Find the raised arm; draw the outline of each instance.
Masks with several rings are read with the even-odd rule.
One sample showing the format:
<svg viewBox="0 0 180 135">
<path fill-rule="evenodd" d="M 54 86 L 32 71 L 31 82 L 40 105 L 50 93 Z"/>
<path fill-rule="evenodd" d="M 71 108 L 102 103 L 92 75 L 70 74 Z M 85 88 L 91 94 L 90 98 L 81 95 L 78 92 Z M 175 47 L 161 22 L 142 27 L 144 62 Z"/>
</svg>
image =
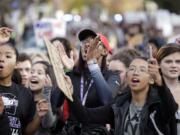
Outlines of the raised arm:
<svg viewBox="0 0 180 135">
<path fill-rule="evenodd" d="M 161 103 L 161 109 L 160 107 L 162 114 L 163 115 L 161 115 L 165 121 L 166 122 L 170 121 L 171 118 L 175 116 L 175 112 L 177 111 L 178 107 L 177 103 L 176 103 L 172 94 L 169 89 L 164 82 L 162 76 L 160 75 L 159 68 L 157 61 L 155 58 L 150 58 L 149 61 L 149 72 L 154 80 L 156 86 L 155 86 L 158 91 L 159 97 L 160 95 Z"/>
<path fill-rule="evenodd" d="M 103 104 L 105 105 L 111 102 L 113 98 L 113 93 L 116 93 L 120 88 L 120 79 L 117 73 L 116 72 L 112 72 L 111 71 L 111 75 L 109 75 L 108 79 L 106 81 L 105 78 L 104 79 L 103 75 L 98 65 L 99 64 L 94 63 L 92 64 L 88 64 L 88 67 L 90 71 L 92 77 L 99 96 L 102 101 Z M 110 74 L 110 72 L 108 70 L 109 74 Z"/>
<path fill-rule="evenodd" d="M 73 101 L 72 103 L 69 99 L 68 101 L 69 101 L 70 108 L 73 113 L 77 118 L 79 122 L 88 123 L 97 123 L 95 124 L 99 123 L 103 124 L 108 123 L 112 123 L 112 122 L 114 119 L 114 115 L 113 111 L 111 107 L 111 104 L 106 105 L 106 106 L 95 108 L 87 108 L 83 106 L 82 105 L 80 101 L 81 100 L 77 98 L 77 95 L 73 94 Z M 65 78 L 67 83 L 67 87 L 71 88 L 72 89 L 73 89 L 72 84 L 70 77 L 66 76 Z"/>
<path fill-rule="evenodd" d="M 73 96 L 74 101 L 73 102 L 69 101 L 70 108 L 72 111 L 76 116 L 79 122 L 86 123 L 97 123 L 95 124 L 99 123 L 100 124 L 113 123 L 114 118 L 114 114 L 112 108 L 111 109 L 111 104 L 104 106 L 96 108 L 87 108 L 83 106 L 82 105 L 79 100 L 76 96 Z"/>
</svg>

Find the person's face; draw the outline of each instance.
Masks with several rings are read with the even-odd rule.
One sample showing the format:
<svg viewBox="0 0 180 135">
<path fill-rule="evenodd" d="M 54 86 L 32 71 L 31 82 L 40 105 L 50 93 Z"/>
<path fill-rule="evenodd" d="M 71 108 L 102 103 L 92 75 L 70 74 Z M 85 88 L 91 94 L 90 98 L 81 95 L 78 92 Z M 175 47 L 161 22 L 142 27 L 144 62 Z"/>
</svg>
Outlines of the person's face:
<svg viewBox="0 0 180 135">
<path fill-rule="evenodd" d="M 22 85 L 26 87 L 30 86 L 29 85 L 29 79 L 31 75 L 31 62 L 28 60 L 24 60 L 26 61 L 18 62 L 17 67 L 18 71 L 19 70 L 22 80 Z"/>
<path fill-rule="evenodd" d="M 125 63 L 120 62 L 122 61 L 117 60 L 114 60 L 110 61 L 109 65 L 109 69 L 113 71 L 119 71 L 119 76 L 121 80 L 121 84 L 122 83 L 125 81 L 126 75 L 126 68 L 124 64 Z"/>
<path fill-rule="evenodd" d="M 94 39 L 91 37 L 87 37 L 86 39 L 81 42 L 81 50 L 82 58 L 85 62 L 87 60 L 86 56 L 88 49 L 90 45 L 90 41 Z"/>
<path fill-rule="evenodd" d="M 14 69 L 16 65 L 16 57 L 17 57 L 14 49 L 8 45 L 1 45 L 0 48 L 0 79 L 2 80 L 7 79 L 11 79 Z"/>
<path fill-rule="evenodd" d="M 87 57 L 88 47 L 89 49 L 90 45 L 94 45 L 92 43 L 94 42 L 92 37 L 90 37 L 86 38 L 86 39 L 82 41 L 81 45 L 81 49 L 82 59 L 85 61 L 87 61 Z M 107 56 L 107 52 L 103 44 L 102 43 L 97 45 L 99 46 L 96 48 L 97 49 L 92 51 L 96 51 L 95 56 L 91 56 L 96 58 L 99 59 L 101 57 L 105 56 L 106 54 Z"/>
<path fill-rule="evenodd" d="M 44 65 L 39 63 L 35 64 L 32 66 L 30 81 L 30 89 L 33 91 L 41 91 L 43 88 L 45 84 L 45 80 L 47 76 L 47 74 L 45 72 Z"/>
<path fill-rule="evenodd" d="M 148 87 L 149 89 L 150 76 L 148 72 L 148 65 L 147 61 L 146 61 L 142 59 L 136 59 L 132 61 L 127 72 L 127 82 L 133 92 L 140 92 L 147 89 Z"/>
<path fill-rule="evenodd" d="M 163 58 L 161 62 L 160 61 L 160 66 L 162 74 L 165 78 L 172 79 L 177 79 L 180 74 L 180 53 L 178 52 L 176 53 L 174 53 L 167 56 Z"/>
</svg>

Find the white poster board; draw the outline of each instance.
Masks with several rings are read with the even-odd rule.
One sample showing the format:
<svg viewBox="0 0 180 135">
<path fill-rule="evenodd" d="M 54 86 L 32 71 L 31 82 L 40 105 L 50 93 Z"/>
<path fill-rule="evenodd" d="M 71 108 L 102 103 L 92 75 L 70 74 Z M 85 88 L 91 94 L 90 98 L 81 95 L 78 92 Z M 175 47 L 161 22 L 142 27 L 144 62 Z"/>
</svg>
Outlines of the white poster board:
<svg viewBox="0 0 180 135">
<path fill-rule="evenodd" d="M 47 18 L 48 19 L 43 19 L 39 21 L 38 21 L 34 24 L 34 28 L 36 41 L 37 47 L 43 48 L 45 47 L 43 39 L 44 36 L 48 38 L 46 39 L 51 39 L 55 37 L 65 37 L 66 35 L 66 22 L 62 20 Z"/>
</svg>

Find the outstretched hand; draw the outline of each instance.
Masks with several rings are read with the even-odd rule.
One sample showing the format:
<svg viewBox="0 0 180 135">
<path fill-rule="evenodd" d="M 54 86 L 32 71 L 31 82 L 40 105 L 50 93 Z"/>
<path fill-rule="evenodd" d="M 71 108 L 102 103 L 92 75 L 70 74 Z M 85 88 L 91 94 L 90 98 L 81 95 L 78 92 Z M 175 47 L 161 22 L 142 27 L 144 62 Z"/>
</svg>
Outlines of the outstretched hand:
<svg viewBox="0 0 180 135">
<path fill-rule="evenodd" d="M 101 45 L 100 37 L 98 35 L 95 39 L 91 39 L 90 43 L 90 47 L 89 45 L 86 55 L 87 61 L 93 59 L 97 59 L 101 53 L 101 51 L 100 51 L 102 46 Z"/>
<path fill-rule="evenodd" d="M 11 34 L 13 31 L 13 30 L 7 27 L 1 27 L 0 30 L 0 43 L 4 43 L 8 41 L 11 36 Z"/>
<path fill-rule="evenodd" d="M 46 75 L 44 82 L 44 87 L 52 87 L 52 81 L 49 75 Z"/>
<path fill-rule="evenodd" d="M 62 62 L 65 68 L 69 70 L 72 70 L 74 66 L 73 51 L 70 52 L 70 58 L 68 57 L 65 51 L 64 47 L 62 43 L 58 41 L 56 41 L 52 43 L 56 46 L 56 47 L 62 60 Z"/>
<path fill-rule="evenodd" d="M 157 60 L 155 58 L 151 57 L 148 61 L 148 69 L 149 73 L 152 77 L 155 83 L 159 86 L 163 85 L 162 84 L 162 78 L 159 71 L 159 66 Z"/>
</svg>

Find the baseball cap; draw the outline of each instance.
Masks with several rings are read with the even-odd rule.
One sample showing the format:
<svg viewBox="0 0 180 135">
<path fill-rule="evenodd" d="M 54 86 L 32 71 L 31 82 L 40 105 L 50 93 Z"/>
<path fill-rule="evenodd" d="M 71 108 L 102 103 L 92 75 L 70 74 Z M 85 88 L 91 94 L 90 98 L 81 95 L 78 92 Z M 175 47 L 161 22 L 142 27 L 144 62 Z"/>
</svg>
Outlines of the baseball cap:
<svg viewBox="0 0 180 135">
<path fill-rule="evenodd" d="M 112 54 L 112 49 L 107 38 L 107 37 L 102 34 L 98 33 L 98 37 L 99 36 L 101 41 L 106 49 L 107 49 L 110 54 Z"/>
<path fill-rule="evenodd" d="M 79 32 L 78 37 L 80 41 L 82 41 L 88 37 L 91 36 L 92 37 L 96 37 L 97 35 L 93 30 L 89 29 L 83 29 L 83 30 Z"/>
</svg>

